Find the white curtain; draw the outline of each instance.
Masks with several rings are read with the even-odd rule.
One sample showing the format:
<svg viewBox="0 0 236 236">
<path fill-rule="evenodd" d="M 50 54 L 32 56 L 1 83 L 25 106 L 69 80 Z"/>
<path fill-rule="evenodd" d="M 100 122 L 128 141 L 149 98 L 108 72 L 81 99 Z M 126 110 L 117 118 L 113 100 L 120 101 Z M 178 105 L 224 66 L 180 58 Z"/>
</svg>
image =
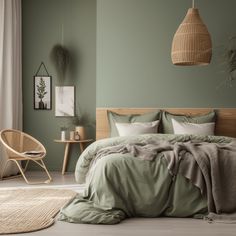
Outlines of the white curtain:
<svg viewBox="0 0 236 236">
<path fill-rule="evenodd" d="M 22 129 L 22 69 L 21 46 L 21 0 L 0 0 L 0 130 L 7 128 Z M 0 146 L 0 174 L 6 161 L 6 157 L 3 150 L 2 146 Z M 13 165 L 9 165 L 5 175 L 11 175 L 16 173 L 17 169 Z"/>
</svg>

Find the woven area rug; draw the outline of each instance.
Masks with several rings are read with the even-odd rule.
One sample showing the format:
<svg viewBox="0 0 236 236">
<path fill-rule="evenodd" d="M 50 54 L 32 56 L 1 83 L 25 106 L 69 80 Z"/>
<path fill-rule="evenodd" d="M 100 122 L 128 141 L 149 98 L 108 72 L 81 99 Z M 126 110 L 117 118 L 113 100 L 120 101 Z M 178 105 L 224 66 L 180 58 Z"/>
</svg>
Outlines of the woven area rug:
<svg viewBox="0 0 236 236">
<path fill-rule="evenodd" d="M 46 228 L 50 226 L 54 223 L 54 219 L 60 208 L 64 206 L 69 201 L 75 197 L 76 192 L 70 190 L 60 189 L 45 189 L 28 189 L 6 190 L 0 190 L 0 234 L 21 233 L 34 231 Z"/>
</svg>

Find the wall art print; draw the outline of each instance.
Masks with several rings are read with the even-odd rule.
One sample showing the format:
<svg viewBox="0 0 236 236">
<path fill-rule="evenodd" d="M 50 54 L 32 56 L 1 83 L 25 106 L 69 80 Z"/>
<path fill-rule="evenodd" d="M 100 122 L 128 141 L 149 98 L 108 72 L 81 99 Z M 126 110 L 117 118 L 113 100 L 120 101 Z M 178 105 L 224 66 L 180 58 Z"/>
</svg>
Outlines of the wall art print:
<svg viewBox="0 0 236 236">
<path fill-rule="evenodd" d="M 70 117 L 75 115 L 75 86 L 56 86 L 55 89 L 55 116 L 64 117 Z"/>
<path fill-rule="evenodd" d="M 52 108 L 51 89 L 51 80 L 52 80 L 51 76 L 40 76 L 36 75 L 35 77 L 34 75 L 34 109 L 39 110 L 51 110 Z"/>
</svg>

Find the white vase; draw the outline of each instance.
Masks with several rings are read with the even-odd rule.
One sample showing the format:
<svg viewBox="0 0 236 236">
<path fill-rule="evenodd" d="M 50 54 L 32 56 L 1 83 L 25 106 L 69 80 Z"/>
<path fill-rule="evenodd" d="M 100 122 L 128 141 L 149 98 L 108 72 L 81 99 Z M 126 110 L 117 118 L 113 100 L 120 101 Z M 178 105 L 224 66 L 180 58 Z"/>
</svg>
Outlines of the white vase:
<svg viewBox="0 0 236 236">
<path fill-rule="evenodd" d="M 61 131 L 61 141 L 65 141 L 66 139 L 66 131 Z"/>
</svg>

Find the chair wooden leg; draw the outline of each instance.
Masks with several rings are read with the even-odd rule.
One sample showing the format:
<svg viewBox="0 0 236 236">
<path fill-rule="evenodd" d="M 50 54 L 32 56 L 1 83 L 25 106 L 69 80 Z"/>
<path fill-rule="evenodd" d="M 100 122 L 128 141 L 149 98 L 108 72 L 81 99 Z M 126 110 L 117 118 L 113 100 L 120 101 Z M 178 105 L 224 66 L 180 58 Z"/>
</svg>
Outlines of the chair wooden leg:
<svg viewBox="0 0 236 236">
<path fill-rule="evenodd" d="M 29 163 L 29 160 L 27 160 L 24 168 L 24 173 L 26 171 Z"/>
<path fill-rule="evenodd" d="M 2 173 L 0 177 L 1 180 L 6 180 L 15 178 L 22 177 L 22 176 L 21 172 L 15 175 L 4 177 L 4 174 L 6 170 L 7 166 L 10 161 L 11 161 L 15 162 L 13 160 L 9 159 L 8 159 L 3 169 Z M 29 161 L 28 159 L 24 168 L 21 168 L 24 173 L 25 173 L 25 170 L 26 172 L 28 165 Z"/>
<path fill-rule="evenodd" d="M 47 183 L 48 183 L 52 181 L 52 178 L 47 169 L 43 161 L 44 160 L 40 160 L 43 167 L 42 167 L 45 171 L 47 174 L 49 178 L 49 179 L 44 182 Z"/>
<path fill-rule="evenodd" d="M 48 179 L 44 181 L 40 182 L 33 182 L 29 181 L 25 175 L 25 172 L 28 166 L 28 164 L 29 160 L 28 159 L 25 167 L 24 170 L 19 163 L 17 163 L 19 162 L 13 159 L 9 159 L 8 161 L 7 159 L 6 165 L 5 164 L 1 177 L 1 179 L 6 179 L 4 178 L 3 177 L 4 173 L 7 165 L 9 161 L 13 161 L 17 166 L 21 174 L 18 176 L 22 176 L 27 184 L 38 184 L 49 183 L 53 180 L 52 179 L 43 161 L 41 159 L 40 161 L 41 163 L 37 162 L 39 161 L 34 161 L 33 159 L 33 163 L 34 162 L 40 166 L 40 167 L 44 169 L 48 177 Z"/>
<path fill-rule="evenodd" d="M 14 161 L 18 167 L 20 171 L 22 176 L 27 184 L 31 184 L 30 183 L 24 173 L 24 169 L 21 169 L 23 168 L 19 165 L 18 161 L 17 161 L 13 159 L 12 161 Z"/>
<path fill-rule="evenodd" d="M 11 179 L 15 178 L 23 176 L 20 174 L 15 175 L 11 176 L 4 177 L 4 174 L 6 170 L 8 163 L 12 160 L 8 159 L 6 162 L 2 171 L 2 173 L 0 177 L 1 180 Z"/>
<path fill-rule="evenodd" d="M 48 179 L 42 182 L 32 182 L 28 181 L 25 175 L 24 176 L 24 171 L 23 173 L 23 174 L 22 174 L 28 185 L 29 184 L 40 184 L 45 183 L 47 184 L 51 182 L 52 180 L 52 179 L 43 161 L 43 160 L 36 161 L 32 159 L 32 161 L 38 165 L 43 169 L 44 169 L 48 177 Z M 28 166 L 28 163 L 27 164 Z"/>
<path fill-rule="evenodd" d="M 4 174 L 8 163 L 9 161 L 8 159 L 7 162 L 6 162 L 4 167 L 3 168 L 1 176 L 1 179 L 3 179 Z"/>
</svg>

